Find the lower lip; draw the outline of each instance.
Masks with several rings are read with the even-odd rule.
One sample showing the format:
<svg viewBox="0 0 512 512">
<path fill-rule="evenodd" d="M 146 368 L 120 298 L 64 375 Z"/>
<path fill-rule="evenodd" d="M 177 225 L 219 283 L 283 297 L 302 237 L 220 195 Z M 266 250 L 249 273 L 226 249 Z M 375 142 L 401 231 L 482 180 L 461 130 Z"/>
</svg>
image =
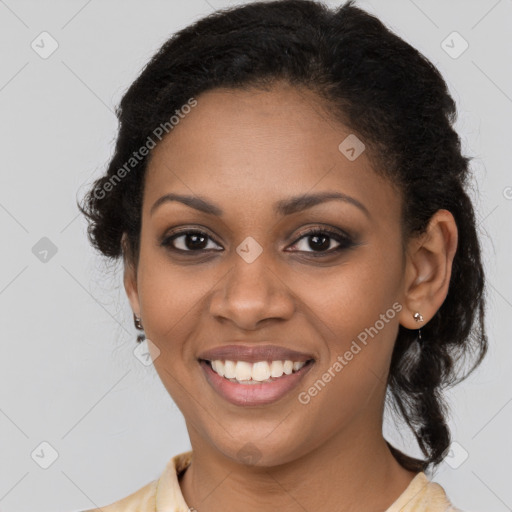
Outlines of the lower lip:
<svg viewBox="0 0 512 512">
<path fill-rule="evenodd" d="M 241 406 L 262 405 L 272 403 L 282 398 L 294 388 L 313 365 L 313 361 L 307 364 L 297 371 L 291 374 L 282 376 L 271 382 L 263 382 L 259 384 L 240 384 L 232 382 L 216 373 L 206 361 L 199 361 L 207 380 L 216 392 L 228 401 L 233 404 Z"/>
</svg>

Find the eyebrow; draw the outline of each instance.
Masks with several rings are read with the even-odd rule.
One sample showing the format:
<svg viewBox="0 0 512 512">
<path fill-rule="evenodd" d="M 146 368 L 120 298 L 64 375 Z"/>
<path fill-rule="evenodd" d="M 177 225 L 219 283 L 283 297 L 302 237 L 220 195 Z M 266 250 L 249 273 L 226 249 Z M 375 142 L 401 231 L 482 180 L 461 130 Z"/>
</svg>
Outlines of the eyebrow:
<svg viewBox="0 0 512 512">
<path fill-rule="evenodd" d="M 355 206 L 365 213 L 369 219 L 371 216 L 367 208 L 358 200 L 346 194 L 338 192 L 320 192 L 318 193 L 301 195 L 288 198 L 278 201 L 274 206 L 275 213 L 284 216 L 299 212 L 330 200 L 337 200 L 349 203 Z M 159 198 L 153 205 L 150 210 L 150 215 L 152 215 L 158 207 L 165 203 L 176 201 L 202 212 L 220 217 L 224 214 L 223 210 L 203 197 L 169 193 Z"/>
</svg>

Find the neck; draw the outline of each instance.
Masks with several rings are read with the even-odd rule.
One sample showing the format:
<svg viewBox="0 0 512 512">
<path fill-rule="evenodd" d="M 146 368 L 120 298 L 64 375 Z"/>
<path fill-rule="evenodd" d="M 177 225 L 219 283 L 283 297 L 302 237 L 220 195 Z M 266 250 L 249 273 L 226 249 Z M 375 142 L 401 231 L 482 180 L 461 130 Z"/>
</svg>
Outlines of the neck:
<svg viewBox="0 0 512 512">
<path fill-rule="evenodd" d="M 335 510 L 341 512 L 352 512 L 364 510 L 386 510 L 405 490 L 416 473 L 410 472 L 401 467 L 391 453 L 382 435 L 381 428 L 372 433 L 356 424 L 352 429 L 344 430 L 305 455 L 290 462 L 276 466 L 265 467 L 244 465 L 225 456 L 209 444 L 204 443 L 198 435 L 191 436 L 193 451 L 193 461 L 182 477 L 180 484 L 186 503 L 198 511 L 219 512 L 233 509 L 233 503 L 243 504 L 244 512 L 261 512 L 279 510 L 283 512 L 295 512 L 299 510 L 319 510 L 320 503 L 322 510 Z"/>
</svg>

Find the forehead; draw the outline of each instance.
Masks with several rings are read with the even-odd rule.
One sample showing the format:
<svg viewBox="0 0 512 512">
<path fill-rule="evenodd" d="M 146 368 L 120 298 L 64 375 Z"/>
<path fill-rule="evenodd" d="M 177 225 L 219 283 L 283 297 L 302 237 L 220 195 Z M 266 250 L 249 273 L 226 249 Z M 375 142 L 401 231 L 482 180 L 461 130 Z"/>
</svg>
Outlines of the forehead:
<svg viewBox="0 0 512 512">
<path fill-rule="evenodd" d="M 400 207 L 396 192 L 392 184 L 375 173 L 364 149 L 356 159 L 347 158 L 346 146 L 363 143 L 344 125 L 330 115 L 328 105 L 312 91 L 280 84 L 268 90 L 215 89 L 197 96 L 197 105 L 187 115 L 183 114 L 178 123 L 153 151 L 148 164 L 144 195 L 144 209 L 146 213 L 161 195 L 170 192 L 207 196 L 218 202 L 235 208 L 243 198 L 246 211 L 277 201 L 285 196 L 305 194 L 310 192 L 337 191 L 350 195 L 366 205 L 369 210 L 379 211 L 377 216 L 397 221 Z M 358 153 L 364 146 L 355 146 Z"/>
</svg>

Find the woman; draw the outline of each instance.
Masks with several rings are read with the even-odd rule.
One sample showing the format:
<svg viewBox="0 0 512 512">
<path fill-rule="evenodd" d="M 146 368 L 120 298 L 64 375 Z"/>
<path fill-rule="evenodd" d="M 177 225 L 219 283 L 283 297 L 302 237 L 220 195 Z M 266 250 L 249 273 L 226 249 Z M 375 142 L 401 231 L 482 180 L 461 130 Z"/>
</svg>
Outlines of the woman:
<svg viewBox="0 0 512 512">
<path fill-rule="evenodd" d="M 444 459 L 451 442 L 441 390 L 463 379 L 480 363 L 488 348 L 484 325 L 484 278 L 473 206 L 465 190 L 469 159 L 461 154 L 459 137 L 453 129 L 456 107 L 436 67 L 374 17 L 349 2 L 334 11 L 310 0 L 284 0 L 249 4 L 210 15 L 176 34 L 160 48 L 124 96 L 118 111 L 120 127 L 115 153 L 104 176 L 96 181 L 80 207 L 89 220 L 89 236 L 94 246 L 109 259 L 123 258 L 125 287 L 141 342 L 145 336 L 157 372 L 185 419 L 193 450 L 173 456 L 160 478 L 102 510 L 178 511 L 357 510 L 446 512 L 454 509 L 443 488 L 425 475 Z M 407 457 L 384 439 L 381 426 L 386 398 L 414 433 L 425 458 Z M 456 362 L 470 360 L 462 373 Z"/>
</svg>

